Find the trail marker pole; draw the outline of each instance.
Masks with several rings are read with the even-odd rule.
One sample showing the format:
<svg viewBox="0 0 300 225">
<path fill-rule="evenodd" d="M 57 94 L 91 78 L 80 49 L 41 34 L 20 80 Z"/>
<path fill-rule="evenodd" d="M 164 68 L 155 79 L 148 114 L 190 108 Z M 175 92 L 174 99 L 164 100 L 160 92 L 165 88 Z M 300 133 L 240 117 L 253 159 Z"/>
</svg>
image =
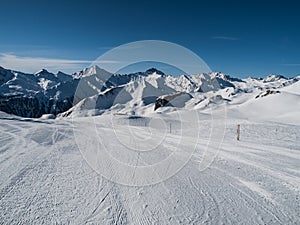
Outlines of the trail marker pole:
<svg viewBox="0 0 300 225">
<path fill-rule="evenodd" d="M 237 127 L 237 134 L 236 132 L 237 137 L 236 135 L 238 142 L 240 139 L 240 124 L 238 124 Z"/>
</svg>

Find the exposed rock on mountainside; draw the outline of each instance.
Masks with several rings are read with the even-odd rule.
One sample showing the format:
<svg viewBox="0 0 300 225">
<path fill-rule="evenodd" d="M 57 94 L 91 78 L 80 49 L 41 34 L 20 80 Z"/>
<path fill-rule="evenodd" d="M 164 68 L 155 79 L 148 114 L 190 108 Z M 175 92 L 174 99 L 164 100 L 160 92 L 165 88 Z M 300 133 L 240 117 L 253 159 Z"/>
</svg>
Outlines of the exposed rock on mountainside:
<svg viewBox="0 0 300 225">
<path fill-rule="evenodd" d="M 82 111 L 93 110 L 88 114 L 100 114 L 111 110 L 122 113 L 126 113 L 133 112 L 142 108 L 153 105 L 155 110 L 163 106 L 184 107 L 192 105 L 200 109 L 212 103 L 220 104 L 229 100 L 242 93 L 262 93 L 267 90 L 287 86 L 296 82 L 298 78 L 289 79 L 282 76 L 271 75 L 263 79 L 250 78 L 246 79 L 231 78 L 227 75 L 221 73 L 217 73 L 174 76 L 166 75 L 162 72 L 154 68 L 141 72 L 129 74 L 112 74 L 96 66 L 92 66 L 72 75 L 68 75 L 61 72 L 55 74 L 51 73 L 44 69 L 34 74 L 28 74 L 10 70 L 0 67 L 0 111 L 24 117 L 40 117 L 44 114 L 51 114 L 56 115 L 67 112 L 61 115 L 70 115 L 76 111 Z M 273 94 L 270 91 L 265 94 Z M 190 102 L 191 98 L 195 101 Z"/>
</svg>

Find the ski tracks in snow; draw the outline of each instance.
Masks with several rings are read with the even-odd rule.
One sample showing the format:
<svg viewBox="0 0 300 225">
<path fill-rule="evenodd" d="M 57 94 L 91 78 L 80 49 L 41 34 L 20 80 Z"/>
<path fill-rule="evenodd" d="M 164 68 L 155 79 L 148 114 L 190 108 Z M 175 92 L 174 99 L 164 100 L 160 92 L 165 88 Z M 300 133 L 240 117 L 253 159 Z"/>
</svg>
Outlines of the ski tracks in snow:
<svg viewBox="0 0 300 225">
<path fill-rule="evenodd" d="M 105 179 L 94 171 L 83 158 L 74 140 L 72 123 L 65 121 L 57 121 L 45 124 L 41 123 L 1 120 L 0 135 L 1 142 L 0 151 L 0 209 L 1 213 L 0 220 L 4 224 L 17 223 L 38 224 L 46 223 L 57 224 L 205 224 L 295 224 L 300 223 L 298 214 L 299 210 L 299 167 L 297 163 L 299 156 L 299 151 L 287 148 L 273 146 L 269 147 L 258 143 L 238 142 L 226 142 L 222 145 L 218 155 L 209 168 L 203 171 L 199 171 L 199 157 L 205 149 L 205 140 L 198 145 L 197 154 L 179 171 L 173 176 L 157 184 L 139 187 L 134 187 L 117 184 Z M 158 154 L 164 154 L 172 152 L 176 147 L 176 142 L 169 141 L 160 145 Z M 139 156 L 131 161 L 136 167 L 148 164 L 151 160 L 146 162 L 143 157 Z M 117 142 L 112 143 L 113 148 L 124 147 Z M 177 154 L 179 158 L 186 153 L 184 149 Z M 103 134 L 105 138 L 110 138 L 106 128 Z M 186 143 L 185 147 L 193 147 Z"/>
</svg>

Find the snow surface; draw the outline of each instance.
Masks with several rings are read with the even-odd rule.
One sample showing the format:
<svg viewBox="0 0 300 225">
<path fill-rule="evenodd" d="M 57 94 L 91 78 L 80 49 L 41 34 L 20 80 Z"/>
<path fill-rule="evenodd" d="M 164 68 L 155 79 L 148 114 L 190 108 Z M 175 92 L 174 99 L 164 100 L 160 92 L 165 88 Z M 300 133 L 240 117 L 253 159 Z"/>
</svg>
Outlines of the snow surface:
<svg viewBox="0 0 300 225">
<path fill-rule="evenodd" d="M 127 116 L 110 114 L 93 117 L 75 117 L 71 120 L 62 119 L 54 120 L 25 119 L 1 113 L 0 136 L 1 140 L 0 155 L 0 221 L 4 224 L 178 224 L 299 224 L 300 164 L 300 124 L 296 125 L 275 122 L 257 121 L 235 117 L 228 106 L 228 113 L 225 119 L 221 114 L 214 114 L 214 121 L 210 120 L 213 114 L 197 112 L 198 120 L 193 122 L 187 120 L 189 124 L 182 130 L 179 125 L 187 118 L 193 118 L 192 111 L 181 109 L 177 111 L 133 119 Z M 141 167 L 159 162 L 174 151 L 176 149 L 171 165 L 179 168 L 176 173 L 154 184 L 145 185 L 156 177 L 152 170 L 144 170 L 139 173 Z M 101 175 L 92 167 L 98 163 L 94 159 L 101 160 L 95 152 L 97 144 L 101 144 L 113 157 L 136 168 L 136 173 L 107 165 L 100 168 Z M 209 142 L 218 142 L 215 136 L 208 131 L 214 126 L 221 126 L 226 119 L 224 139 L 219 149 L 207 148 Z M 241 124 L 241 141 L 235 141 L 235 131 L 237 123 Z M 151 149 L 154 151 L 130 151 L 132 147 L 145 150 Z M 207 168 L 199 171 L 199 165 L 207 163 Z M 168 130 L 169 123 L 173 124 L 171 134 Z M 162 176 L 168 171 L 156 171 Z M 126 182 L 136 182 L 131 186 L 125 185 Z M 188 162 L 182 167 L 182 159 Z M 180 112 L 181 120 L 175 116 Z M 166 126 L 159 122 L 162 118 Z M 127 133 L 128 128 L 132 133 Z"/>
<path fill-rule="evenodd" d="M 300 81 L 272 75 L 264 79 L 247 78 L 243 80 L 232 78 L 220 73 L 201 74 L 176 78 L 155 72 L 150 74 L 113 75 L 96 67 L 91 67 L 71 76 L 60 73 L 55 75 L 43 70 L 31 75 L 0 69 L 1 94 L 12 95 L 17 93 L 31 96 L 37 91 L 57 100 L 73 94 L 74 84 L 82 85 L 75 105 L 54 119 L 54 114 L 45 114 L 37 119 L 20 117 L 0 112 L 0 224 L 212 224 L 300 224 L 300 117 Z M 172 99 L 170 103 L 154 111 L 156 97 Z M 238 142 L 235 137 L 237 124 L 241 125 L 241 136 Z M 173 100 L 177 93 L 187 93 Z M 104 79 L 111 76 L 109 83 Z"/>
</svg>

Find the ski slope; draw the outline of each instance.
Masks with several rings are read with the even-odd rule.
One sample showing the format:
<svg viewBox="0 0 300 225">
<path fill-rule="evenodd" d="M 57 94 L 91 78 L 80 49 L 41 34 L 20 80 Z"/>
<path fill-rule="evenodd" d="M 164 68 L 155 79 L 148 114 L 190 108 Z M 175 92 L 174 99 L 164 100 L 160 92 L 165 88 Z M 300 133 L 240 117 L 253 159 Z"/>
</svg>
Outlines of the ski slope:
<svg viewBox="0 0 300 225">
<path fill-rule="evenodd" d="M 211 114 L 198 113 L 196 121 L 187 120 L 187 125 L 182 118 L 193 118 L 189 111 L 181 111 L 181 120 L 175 116 L 165 116 L 159 113 L 156 118 L 150 116 L 133 119 L 123 115 L 107 115 L 58 120 L 24 119 L 0 113 L 0 218 L 1 224 L 180 224 L 299 224 L 300 198 L 300 125 L 295 124 L 260 121 L 235 117 L 234 111 L 229 110 L 227 118 L 216 115 L 212 121 Z M 121 170 L 109 163 L 104 167 L 97 151 L 105 149 L 114 158 L 132 168 Z M 142 170 L 148 165 L 154 165 L 172 154 L 169 170 Z M 241 141 L 234 140 L 237 123 L 241 124 Z M 221 137 L 212 133 L 215 128 L 224 131 Z M 168 124 L 172 124 L 170 133 Z M 206 165 L 203 170 L 200 165 Z"/>
</svg>

